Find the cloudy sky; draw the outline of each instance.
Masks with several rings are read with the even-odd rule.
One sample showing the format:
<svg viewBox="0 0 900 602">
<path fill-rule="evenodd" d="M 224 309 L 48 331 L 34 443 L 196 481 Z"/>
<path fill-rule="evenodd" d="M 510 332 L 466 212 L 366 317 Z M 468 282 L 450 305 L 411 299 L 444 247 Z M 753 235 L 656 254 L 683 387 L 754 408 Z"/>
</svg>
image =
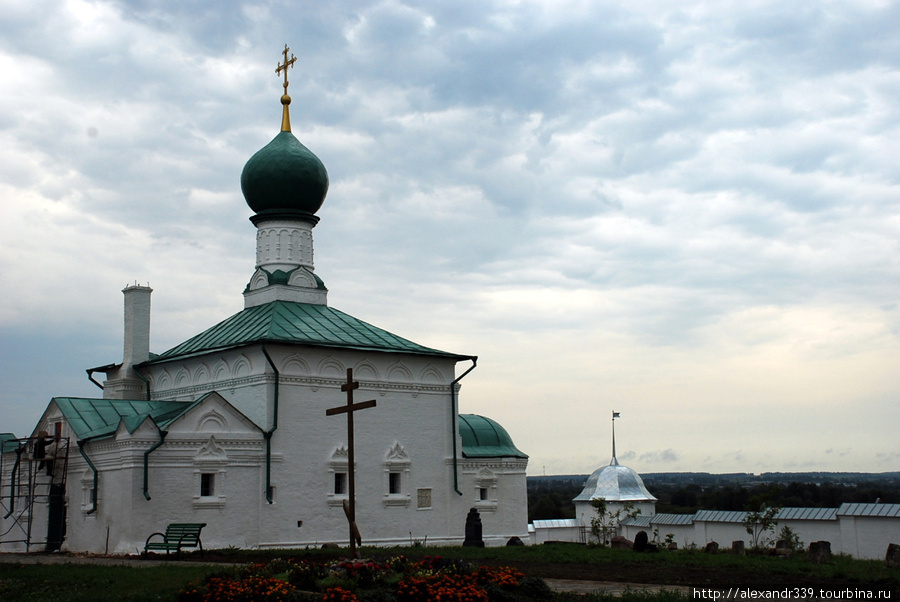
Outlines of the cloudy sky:
<svg viewBox="0 0 900 602">
<path fill-rule="evenodd" d="M 900 4 L 894 2 L 640 1 L 181 1 L 0 0 L 0 431 L 27 436 L 52 396 L 100 396 L 83 370 L 122 360 L 122 287 L 135 282 L 153 286 L 152 350 L 160 353 L 243 308 L 242 291 L 254 268 L 255 231 L 238 182 L 244 162 L 279 131 L 281 86 L 274 70 L 285 42 L 299 59 L 290 74 L 293 133 L 324 161 L 332 181 L 316 236 L 316 270 L 330 288 L 328 304 L 424 345 L 479 357 L 477 369 L 464 379 L 460 409 L 498 419 L 530 457 L 530 474 L 586 473 L 610 460 L 610 412 L 622 412 L 616 428 L 620 461 L 642 472 L 888 471 L 900 469 L 900 176 Z"/>
</svg>

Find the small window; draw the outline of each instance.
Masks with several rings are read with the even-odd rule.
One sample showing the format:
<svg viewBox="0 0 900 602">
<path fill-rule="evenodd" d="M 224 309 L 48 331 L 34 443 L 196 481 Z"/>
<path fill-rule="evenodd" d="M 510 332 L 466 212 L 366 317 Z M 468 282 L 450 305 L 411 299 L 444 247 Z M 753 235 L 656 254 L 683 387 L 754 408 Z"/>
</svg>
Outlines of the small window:
<svg viewBox="0 0 900 602">
<path fill-rule="evenodd" d="M 343 495 L 347 494 L 347 474 L 342 472 L 334 472 L 334 495 Z"/>
<path fill-rule="evenodd" d="M 92 488 L 90 484 L 86 484 L 88 485 L 83 485 L 82 507 L 82 511 L 87 511 L 92 506 L 96 505 L 96 490 Z"/>
<path fill-rule="evenodd" d="M 215 495 L 215 473 L 201 473 L 200 490 L 200 497 L 211 497 Z"/>
<path fill-rule="evenodd" d="M 488 489 L 483 487 L 479 489 L 479 500 L 484 501 L 488 500 Z"/>
<path fill-rule="evenodd" d="M 390 472 L 388 486 L 389 484 L 389 494 L 402 494 L 401 479 L 401 473 L 397 472 Z"/>
</svg>

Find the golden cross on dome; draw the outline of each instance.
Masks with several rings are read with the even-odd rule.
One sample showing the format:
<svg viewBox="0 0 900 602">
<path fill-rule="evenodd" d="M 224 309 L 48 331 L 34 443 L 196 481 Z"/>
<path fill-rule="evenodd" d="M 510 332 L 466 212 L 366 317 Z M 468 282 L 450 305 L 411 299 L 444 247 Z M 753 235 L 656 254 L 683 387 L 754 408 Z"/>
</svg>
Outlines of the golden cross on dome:
<svg viewBox="0 0 900 602">
<path fill-rule="evenodd" d="M 283 51 L 284 59 L 284 63 L 279 63 L 275 70 L 277 75 L 283 71 L 284 80 L 283 81 L 284 94 L 281 98 L 281 102 L 283 106 L 283 115 L 281 132 L 291 132 L 289 112 L 289 106 L 291 99 L 287 92 L 289 83 L 288 78 L 288 68 L 293 66 L 297 59 L 292 52 L 289 60 L 288 57 L 289 48 L 286 43 Z"/>
<path fill-rule="evenodd" d="M 289 51 L 289 48 L 286 43 L 283 51 L 284 59 L 284 63 L 279 63 L 276 69 L 276 74 L 280 74 L 284 70 L 284 81 L 283 83 L 284 93 L 287 94 L 287 89 L 289 84 L 288 79 L 288 73 L 287 75 L 288 68 L 293 66 L 297 59 L 292 52 L 289 60 L 287 56 Z"/>
</svg>

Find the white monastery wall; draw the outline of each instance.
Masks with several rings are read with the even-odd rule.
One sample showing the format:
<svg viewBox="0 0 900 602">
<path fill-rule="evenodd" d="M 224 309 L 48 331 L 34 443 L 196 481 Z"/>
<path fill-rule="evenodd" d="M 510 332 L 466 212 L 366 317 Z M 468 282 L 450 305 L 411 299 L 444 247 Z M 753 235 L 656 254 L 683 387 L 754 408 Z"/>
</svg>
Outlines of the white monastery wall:
<svg viewBox="0 0 900 602">
<path fill-rule="evenodd" d="M 696 534 L 695 528 L 693 524 L 687 525 L 658 525 L 658 540 L 663 543 L 667 535 L 671 534 L 675 543 L 682 549 L 697 545 Z M 654 538 L 654 530 L 657 527 L 652 525 L 650 527 L 634 525 L 621 525 L 621 534 L 632 542 L 640 531 L 646 531 L 651 542 Z"/>
<path fill-rule="evenodd" d="M 784 526 L 788 527 L 798 536 L 804 547 L 808 549 L 810 543 L 818 541 L 829 541 L 831 545 L 831 551 L 835 554 L 846 553 L 843 549 L 843 539 L 839 520 L 779 520 L 774 535 L 775 539 Z M 886 547 L 880 552 L 883 558 Z"/>
<path fill-rule="evenodd" d="M 798 536 L 804 547 L 808 549 L 810 543 L 817 541 L 829 541 L 833 554 L 848 554 L 857 558 L 883 560 L 889 543 L 900 542 L 900 519 L 896 518 L 864 516 L 838 516 L 837 520 L 813 520 L 783 519 L 778 521 L 774 534 L 768 537 L 775 537 L 784 526 L 790 527 Z M 702 547 L 713 540 L 724 548 L 730 548 L 733 542 L 739 540 L 750 546 L 750 536 L 741 523 L 729 522 L 696 521 L 687 525 L 658 525 L 658 541 L 664 541 L 667 534 L 671 533 L 679 548 L 695 546 Z M 549 527 L 533 528 L 532 543 L 542 543 L 549 540 L 560 541 L 580 541 L 577 530 L 564 527 Z M 655 526 L 624 525 L 620 526 L 620 533 L 633 542 L 638 532 L 645 531 L 652 541 Z M 538 521 L 538 523 L 549 523 L 552 521 Z"/>
<path fill-rule="evenodd" d="M 741 523 L 702 521 L 695 521 L 694 525 L 695 529 L 695 545 L 702 547 L 708 543 L 714 541 L 718 543 L 721 547 L 730 548 L 733 541 L 743 540 L 749 547 L 751 537 L 746 531 L 745 527 Z"/>
<path fill-rule="evenodd" d="M 888 543 L 900 543 L 900 519 L 894 518 L 851 516 L 839 516 L 841 535 L 844 546 L 843 552 L 859 558 L 884 560 Z"/>
<path fill-rule="evenodd" d="M 587 535 L 583 528 L 575 523 L 575 519 L 553 519 L 549 520 L 539 520 L 534 523 L 530 529 L 529 534 L 529 540 L 523 540 L 528 542 L 533 545 L 539 545 L 550 541 L 557 542 L 571 542 L 586 543 Z"/>
</svg>

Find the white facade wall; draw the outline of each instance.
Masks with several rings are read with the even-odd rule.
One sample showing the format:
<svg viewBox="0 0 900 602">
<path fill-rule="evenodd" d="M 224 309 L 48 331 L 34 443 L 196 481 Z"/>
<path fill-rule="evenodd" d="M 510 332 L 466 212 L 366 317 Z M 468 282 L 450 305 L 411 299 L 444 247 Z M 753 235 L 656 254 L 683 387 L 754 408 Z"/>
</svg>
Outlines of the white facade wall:
<svg viewBox="0 0 900 602">
<path fill-rule="evenodd" d="M 148 501 L 143 492 L 143 455 L 159 441 L 159 428 L 149 419 L 131 434 L 121 426 L 115 438 L 86 442 L 85 451 L 99 472 L 96 511 L 90 500 L 92 473 L 73 441 L 67 484 L 68 520 L 64 550 L 128 554 L 142 551 L 146 538 L 172 522 L 204 522 L 203 547 L 298 547 L 348 541 L 348 526 L 341 503 L 348 496 L 334 494 L 335 472 L 346 472 L 347 415 L 325 416 L 326 409 L 347 404 L 341 389 L 349 366 L 361 387 L 354 391 L 354 401 L 376 400 L 378 406 L 355 413 L 357 523 L 366 545 L 409 544 L 412 540 L 459 545 L 464 539 L 466 515 L 471 507 L 479 508 L 486 545 L 501 545 L 514 535 L 527 540 L 526 459 L 464 459 L 450 389 L 456 362 L 448 358 L 269 345 L 267 350 L 279 373 L 277 430 L 272 431 L 270 473 L 272 504 L 266 498 L 266 446 L 264 432 L 275 426 L 275 374 L 259 346 L 145 367 L 153 399 L 192 401 L 212 391 L 217 392 L 167 427 L 165 442 L 149 454 Z M 202 473 L 214 474 L 215 496 L 200 498 L 200 481 Z M 400 473 L 400 493 L 389 492 L 390 472 Z M 454 433 L 456 446 L 459 495 L 454 490 Z M 42 422 L 61 420 L 51 405 Z"/>
<path fill-rule="evenodd" d="M 160 440 L 159 429 L 148 419 L 132 433 L 120 427 L 115 437 L 86 442 L 83 450 L 98 471 L 96 504 L 92 503 L 93 472 L 74 444 L 70 454 L 67 481 L 67 531 L 63 550 L 131 554 L 142 551 L 147 537 L 172 522 L 208 522 L 202 538 L 206 548 L 239 544 L 234 542 L 243 534 L 256 532 L 259 513 L 255 496 L 246 495 L 243 487 L 231 488 L 228 480 L 258 483 L 263 454 L 260 430 L 244 417 L 215 398 L 211 398 L 171 424 L 164 444 L 149 454 L 147 486 L 148 501 L 144 494 L 144 455 Z M 216 478 L 216 497 L 203 499 L 199 495 L 200 472 L 220 472 L 224 473 Z M 52 405 L 42 420 L 55 421 Z M 67 424 L 62 436 L 71 436 Z"/>
<path fill-rule="evenodd" d="M 16 460 L 16 455 L 13 451 L 0 454 L 0 486 L 2 490 L 0 498 L 4 502 L 0 506 L 0 543 L 0 551 L 7 552 L 26 552 L 26 546 L 24 542 L 27 536 L 27 514 L 29 510 L 25 504 L 25 499 L 21 496 L 15 496 L 15 499 L 11 499 L 11 481 Z M 14 540 L 24 540 L 20 542 L 12 543 Z"/>
<path fill-rule="evenodd" d="M 516 458 L 497 458 L 495 459 L 467 459 L 460 463 L 460 485 L 459 490 L 463 495 L 457 497 L 457 508 L 462 507 L 467 513 L 469 508 L 476 508 L 480 514 L 486 546 L 503 546 L 513 537 L 518 537 L 524 542 L 528 542 L 527 519 L 527 491 L 526 474 L 527 460 Z M 481 489 L 486 491 L 486 499 L 481 499 Z M 464 529 L 464 518 L 462 524 Z"/>
</svg>

